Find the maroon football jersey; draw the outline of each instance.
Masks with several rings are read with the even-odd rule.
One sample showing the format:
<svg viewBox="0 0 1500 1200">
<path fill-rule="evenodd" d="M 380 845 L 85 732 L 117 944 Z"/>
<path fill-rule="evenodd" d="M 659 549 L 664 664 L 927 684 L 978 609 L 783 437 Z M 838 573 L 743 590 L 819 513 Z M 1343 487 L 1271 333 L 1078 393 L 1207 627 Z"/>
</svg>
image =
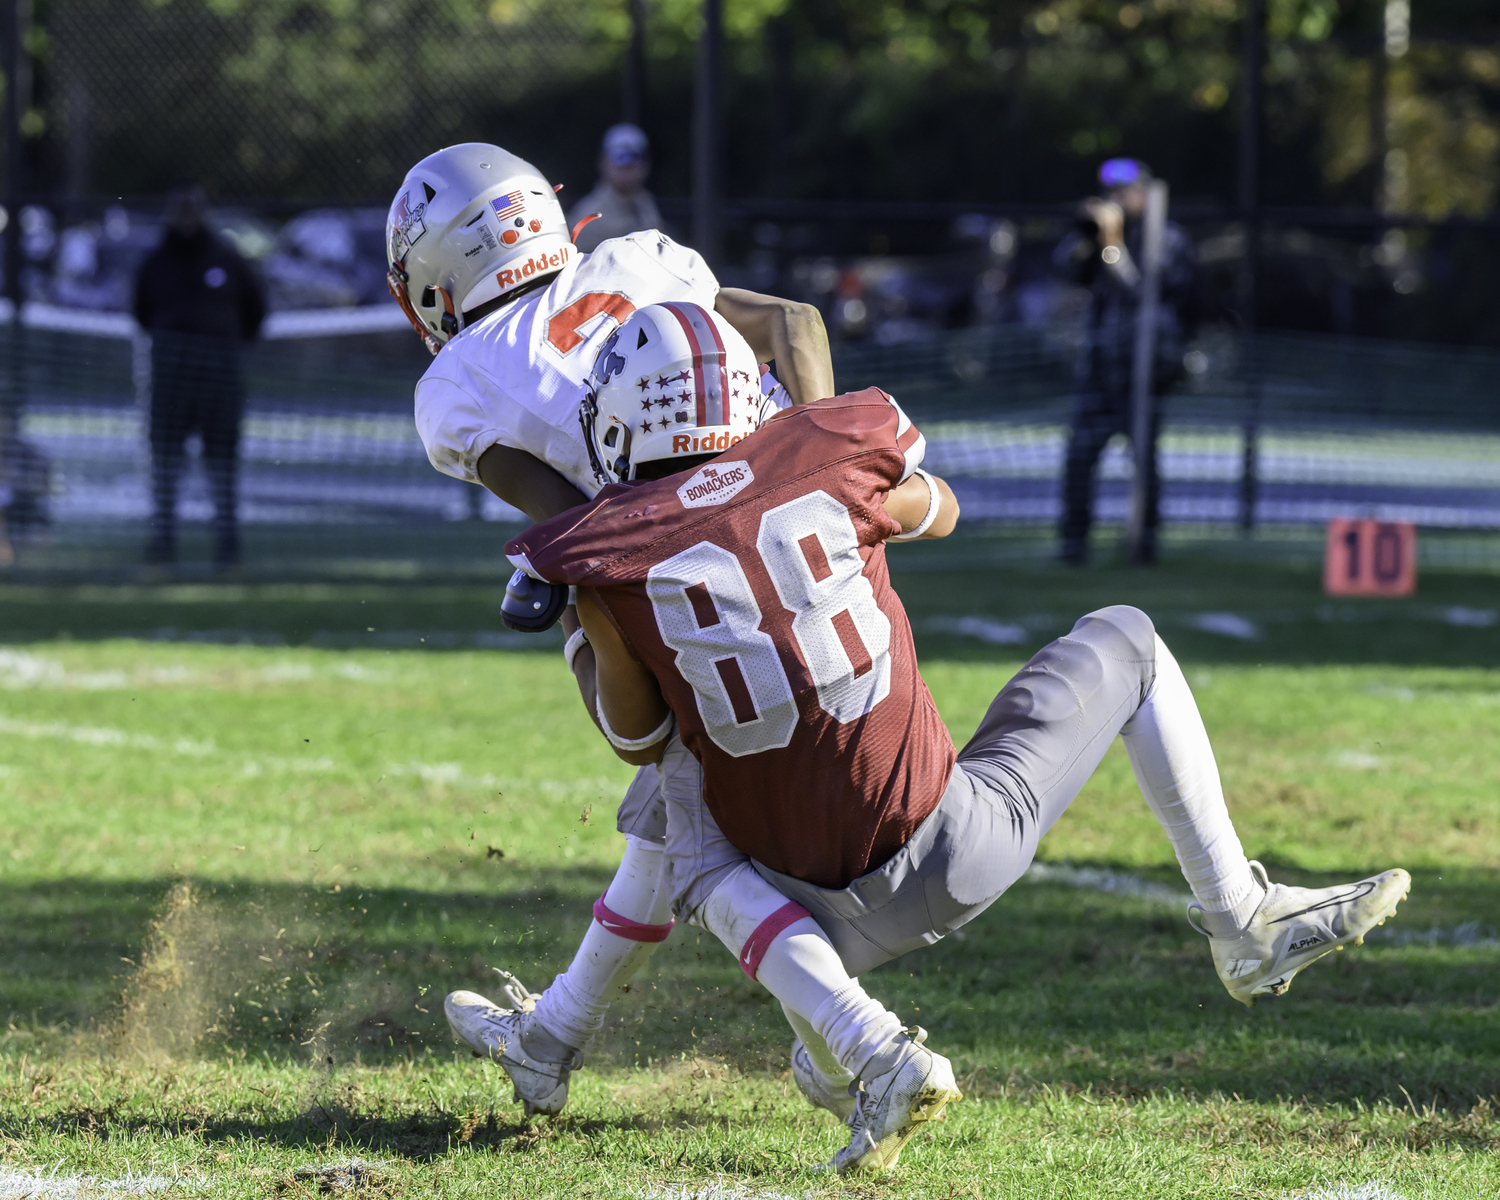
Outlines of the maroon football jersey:
<svg viewBox="0 0 1500 1200">
<path fill-rule="evenodd" d="M 825 887 L 840 887 L 888 860 L 939 802 L 955 761 L 954 746 L 917 668 L 909 620 L 889 581 L 883 541 L 900 528 L 884 511 L 883 495 L 916 470 L 925 447 L 922 436 L 888 396 L 874 388 L 786 411 L 691 475 L 604 489 L 592 502 L 529 530 L 506 547 L 513 560 L 552 582 L 590 586 L 631 651 L 656 677 L 686 745 L 703 765 L 707 805 L 726 836 L 743 851 L 774 869 Z"/>
</svg>

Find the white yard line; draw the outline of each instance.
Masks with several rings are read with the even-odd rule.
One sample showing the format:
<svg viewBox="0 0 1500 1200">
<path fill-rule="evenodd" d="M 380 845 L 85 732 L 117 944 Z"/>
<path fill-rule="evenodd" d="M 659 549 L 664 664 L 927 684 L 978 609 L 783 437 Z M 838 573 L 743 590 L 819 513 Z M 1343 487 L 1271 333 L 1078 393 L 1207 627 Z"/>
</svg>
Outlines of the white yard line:
<svg viewBox="0 0 1500 1200">
<path fill-rule="evenodd" d="M 84 1200 L 102 1195 L 122 1197 L 156 1195 L 172 1190 L 197 1190 L 200 1185 L 196 1179 L 170 1178 L 155 1174 L 136 1175 L 128 1172 L 122 1176 L 110 1179 L 94 1176 L 58 1174 L 55 1166 L 51 1172 L 34 1172 L 14 1169 L 0 1164 L 0 1200 Z"/>
<path fill-rule="evenodd" d="M 207 672 L 182 665 L 142 668 L 132 670 L 80 671 L 71 669 L 56 659 L 26 651 L 0 647 L 0 690 L 47 689 L 93 691 L 116 691 L 141 687 L 206 687 L 212 690 L 237 690 L 218 683 Z M 309 662 L 283 661 L 245 672 L 244 679 L 252 683 L 277 684 L 307 682 L 322 678 L 362 682 L 385 682 L 389 673 L 351 662 Z"/>
<path fill-rule="evenodd" d="M 962 617 L 932 617 L 923 621 L 923 627 L 934 632 L 947 632 L 975 638 L 988 644 L 1001 645 L 1020 645 L 1029 640 L 1027 629 L 1021 624 L 997 620 L 989 617 L 971 615 Z"/>
<path fill-rule="evenodd" d="M 1293 1193 L 1283 1193 L 1285 1200 L 1408 1200 L 1404 1195 L 1391 1189 L 1381 1182 L 1372 1182 L 1359 1185 L 1344 1183 L 1309 1191 Z"/>
<path fill-rule="evenodd" d="M 1445 928 L 1434 925 L 1425 931 L 1408 928 L 1377 928 L 1366 935 L 1368 940 L 1403 946 L 1412 944 L 1489 948 L 1500 946 L 1500 936 L 1493 927 L 1483 926 L 1477 920 L 1464 922 L 1451 928 Z"/>
<path fill-rule="evenodd" d="M 800 1200 L 793 1195 L 778 1191 L 754 1190 L 722 1178 L 703 1184 L 662 1184 L 640 1189 L 634 1193 L 639 1197 L 651 1200 Z"/>
<path fill-rule="evenodd" d="M 61 722 L 31 722 L 0 716 L 0 733 L 27 738 L 51 738 L 67 740 L 87 745 L 107 747 L 126 747 L 196 757 L 203 757 L 217 753 L 217 748 L 212 741 L 195 741 L 185 738 L 163 739 L 147 734 L 135 734 L 108 727 L 73 725 Z"/>
<path fill-rule="evenodd" d="M 1207 612 L 1192 615 L 1188 619 L 1188 624 L 1198 630 L 1232 638 L 1239 640 L 1253 640 L 1261 637 L 1261 631 L 1255 623 L 1235 613 L 1229 612 Z"/>
<path fill-rule="evenodd" d="M 415 778 L 433 784 L 502 791 L 509 789 L 538 792 L 551 796 L 568 796 L 581 793 L 609 792 L 619 789 L 619 782 L 605 776 L 568 780 L 498 776 L 490 773 L 472 773 L 459 763 L 410 761 L 384 764 L 376 777 Z M 73 725 L 62 722 L 31 722 L 0 716 L 0 734 L 32 739 L 51 738 L 99 747 L 126 748 L 191 757 L 204 758 L 222 753 L 212 741 L 199 742 L 183 738 L 169 740 L 108 727 Z M 262 755 L 241 760 L 240 773 L 250 778 L 276 772 L 305 773 L 355 772 L 355 768 L 329 757 L 291 757 Z M 0 766 L 0 773 L 8 774 L 13 768 Z"/>
<path fill-rule="evenodd" d="M 1132 874 L 1102 869 L 1034 861 L 1022 879 L 1034 883 L 1054 883 L 1113 894 L 1143 898 L 1173 905 L 1184 904 L 1192 899 L 1191 894 L 1185 890 L 1154 882 Z"/>
<path fill-rule="evenodd" d="M 1060 884 L 1117 895 L 1145 898 L 1173 906 L 1184 905 L 1193 899 L 1188 891 L 1157 883 L 1129 873 L 1035 861 L 1023 877 L 1026 882 Z M 1372 929 L 1366 936 L 1367 941 L 1395 946 L 1428 945 L 1487 948 L 1500 947 L 1500 936 L 1496 930 L 1477 921 L 1468 921 L 1449 928 L 1434 925 L 1426 930 L 1397 927 Z"/>
</svg>

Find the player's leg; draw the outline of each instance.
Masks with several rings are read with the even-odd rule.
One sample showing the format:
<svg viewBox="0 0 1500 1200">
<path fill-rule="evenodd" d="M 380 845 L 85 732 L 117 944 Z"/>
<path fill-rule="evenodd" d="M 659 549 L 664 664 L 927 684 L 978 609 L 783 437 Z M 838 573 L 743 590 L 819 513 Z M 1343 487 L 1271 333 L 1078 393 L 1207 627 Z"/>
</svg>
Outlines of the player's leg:
<svg viewBox="0 0 1500 1200">
<path fill-rule="evenodd" d="M 1154 630 L 1144 613 L 1117 607 L 1083 617 L 1069 634 L 1045 647 L 1004 686 L 959 755 L 943 797 L 893 860 L 838 891 L 820 889 L 757 865 L 759 872 L 814 914 L 852 973 L 858 973 L 937 940 L 977 916 L 1027 871 L 1041 837 L 1053 826 L 1093 772 L 1115 736 L 1140 705 L 1154 675 Z"/>
<path fill-rule="evenodd" d="M 1399 869 L 1350 885 L 1327 889 L 1290 889 L 1268 883 L 1263 870 L 1247 861 L 1227 811 L 1211 746 L 1184 676 L 1143 612 L 1120 605 L 1089 614 L 1065 637 L 1044 648 L 1001 692 L 958 761 L 967 778 L 984 781 L 1012 814 L 1041 836 L 1050 829 L 1092 772 L 1116 731 L 1122 734 L 1146 800 L 1170 839 L 1195 899 L 1191 909 L 1202 913 L 1219 976 L 1235 999 L 1252 1004 L 1255 994 L 1284 991 L 1297 971 L 1341 945 L 1361 940 L 1365 931 L 1391 914 L 1409 886 L 1409 877 Z M 949 863 L 948 887 L 988 886 L 986 862 Z"/>
<path fill-rule="evenodd" d="M 1015 831 L 1009 840 L 998 830 L 983 837 L 983 842 L 1008 841 L 1013 852 L 986 862 L 964 863 L 949 885 L 974 894 L 1010 884 L 1030 864 L 1038 840 L 1055 824 L 1096 768 L 1116 734 L 1123 734 L 1132 758 L 1149 764 L 1140 784 L 1183 864 L 1195 896 L 1207 911 L 1231 913 L 1240 922 L 1252 912 L 1261 893 L 1230 822 L 1207 737 L 1177 665 L 1164 650 L 1146 613 L 1122 605 L 1085 615 L 1067 635 L 1045 646 L 999 693 L 957 761 L 968 779 L 993 794 L 998 812 Z M 1183 801 L 1168 810 L 1157 800 L 1176 788 Z"/>
<path fill-rule="evenodd" d="M 1085 562 L 1096 487 L 1096 464 L 1108 440 L 1123 426 L 1120 417 L 1101 393 L 1089 392 L 1077 397 L 1065 455 L 1062 517 L 1059 528 L 1061 546 L 1059 556 L 1063 561 L 1078 564 Z"/>
<path fill-rule="evenodd" d="M 221 569 L 237 566 L 240 561 L 239 535 L 237 513 L 237 473 L 242 403 L 238 387 L 237 364 L 232 358 L 222 364 L 222 370 L 212 373 L 213 391 L 204 398 L 202 429 L 204 462 L 215 512 L 214 520 L 216 537 L 214 565 Z"/>
<path fill-rule="evenodd" d="M 794 1046 L 794 1075 L 809 1101 L 844 1118 L 852 1131 L 849 1144 L 837 1154 L 834 1164 L 839 1173 L 889 1170 L 909 1138 L 959 1096 L 949 1061 L 924 1047 L 925 1032 L 903 1028 L 901 1021 L 852 979 L 828 937 L 802 905 L 790 901 L 755 870 L 749 859 L 724 837 L 702 799 L 701 768 L 675 737 L 660 765 L 668 811 L 668 850 L 676 909 L 715 934 L 735 956 L 742 969 L 780 1001 L 799 1040 Z"/>
<path fill-rule="evenodd" d="M 512 976 L 502 972 L 509 1006 L 501 1006 L 474 992 L 453 992 L 444 1004 L 454 1035 L 477 1051 L 495 1059 L 507 1072 L 527 1113 L 559 1113 L 566 1103 L 571 1070 L 580 1063 L 583 1049 L 602 1025 L 611 999 L 639 970 L 671 929 L 670 890 L 666 880 L 665 815 L 656 767 L 641 768 L 621 804 L 616 824 L 626 836 L 626 850 L 613 881 L 594 906 L 594 917 L 570 965 L 540 997 L 530 992 Z"/>
<path fill-rule="evenodd" d="M 745 975 L 761 983 L 789 1011 L 799 1015 L 843 1074 L 853 1078 L 879 1048 L 902 1028 L 899 1019 L 868 997 L 846 970 L 829 940 L 803 905 L 793 902 L 757 873 L 746 855 L 726 839 L 703 800 L 701 767 L 674 736 L 660 765 L 668 815 L 667 851 L 675 910 L 717 937 L 736 958 Z"/>
<path fill-rule="evenodd" d="M 1244 856 L 1225 807 L 1211 750 L 1187 685 L 1145 614 L 1123 605 L 1088 614 L 1068 634 L 1043 648 L 1001 691 L 958 758 L 947 792 L 894 860 L 838 892 L 825 891 L 758 866 L 759 873 L 812 912 L 852 972 L 860 972 L 953 931 L 984 909 L 1028 869 L 1040 839 L 1056 822 L 1093 772 L 1116 734 L 1124 732 L 1142 789 L 1172 842 L 1210 929 L 1216 966 L 1231 995 L 1248 1003 L 1255 991 L 1282 990 L 1298 970 L 1387 917 L 1410 882 L 1399 869 L 1348 887 L 1312 891 L 1271 886 Z"/>
<path fill-rule="evenodd" d="M 1157 636 L 1155 677 L 1140 707 L 1121 730 L 1140 789 L 1169 838 L 1195 899 L 1189 910 L 1209 939 L 1216 967 L 1230 995 L 1251 1006 L 1259 994 L 1282 994 L 1302 968 L 1349 943 L 1359 944 L 1370 927 L 1387 919 L 1410 888 L 1409 876 L 1400 868 L 1351 884 L 1321 889 L 1292 888 L 1270 882 L 1260 864 L 1247 862 L 1227 810 L 1212 748 L 1188 683 L 1174 657 Z"/>
</svg>

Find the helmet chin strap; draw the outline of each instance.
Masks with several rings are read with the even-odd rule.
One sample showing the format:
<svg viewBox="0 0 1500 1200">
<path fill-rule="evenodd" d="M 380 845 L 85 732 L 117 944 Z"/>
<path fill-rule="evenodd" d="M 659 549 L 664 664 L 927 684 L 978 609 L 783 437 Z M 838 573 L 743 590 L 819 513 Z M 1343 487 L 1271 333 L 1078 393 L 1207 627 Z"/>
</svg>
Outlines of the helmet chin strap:
<svg viewBox="0 0 1500 1200">
<path fill-rule="evenodd" d="M 434 289 L 443 300 L 445 311 L 444 315 L 440 320 L 441 327 L 450 339 L 458 334 L 463 328 L 462 316 L 456 313 L 452 299 L 448 291 L 440 285 Z"/>
</svg>

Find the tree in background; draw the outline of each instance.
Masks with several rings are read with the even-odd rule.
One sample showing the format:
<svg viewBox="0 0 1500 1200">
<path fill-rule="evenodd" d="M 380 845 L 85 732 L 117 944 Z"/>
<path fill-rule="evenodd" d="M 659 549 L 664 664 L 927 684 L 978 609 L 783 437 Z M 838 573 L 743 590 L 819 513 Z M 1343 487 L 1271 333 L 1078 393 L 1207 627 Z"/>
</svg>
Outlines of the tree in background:
<svg viewBox="0 0 1500 1200">
<path fill-rule="evenodd" d="M 601 131 L 619 116 L 618 74 L 631 27 L 628 0 L 50 0 L 36 10 L 37 105 L 27 132 L 50 143 L 43 170 L 51 189 L 85 195 L 156 192 L 184 177 L 205 178 L 225 196 L 383 198 L 405 163 L 436 145 L 464 139 L 497 140 L 582 185 Z M 1086 189 L 1099 156 L 1125 151 L 1145 157 L 1185 195 L 1227 201 L 1233 196 L 1241 2 L 1222 0 L 735 0 L 725 6 L 729 135 L 737 167 L 728 178 L 729 194 L 946 199 L 1063 199 Z M 1408 52 L 1380 72 L 1389 119 L 1379 131 L 1373 94 L 1385 0 L 1269 0 L 1265 199 L 1289 203 L 1370 203 L 1376 153 L 1405 154 L 1403 207 L 1431 215 L 1486 211 L 1494 203 L 1500 143 L 1500 25 L 1478 0 L 1423 0 Z M 687 192 L 691 64 L 701 11 L 698 0 L 650 0 L 646 126 L 659 147 L 658 182 L 664 192 Z M 1462 41 L 1423 41 L 1423 28 L 1465 35 Z"/>
</svg>

